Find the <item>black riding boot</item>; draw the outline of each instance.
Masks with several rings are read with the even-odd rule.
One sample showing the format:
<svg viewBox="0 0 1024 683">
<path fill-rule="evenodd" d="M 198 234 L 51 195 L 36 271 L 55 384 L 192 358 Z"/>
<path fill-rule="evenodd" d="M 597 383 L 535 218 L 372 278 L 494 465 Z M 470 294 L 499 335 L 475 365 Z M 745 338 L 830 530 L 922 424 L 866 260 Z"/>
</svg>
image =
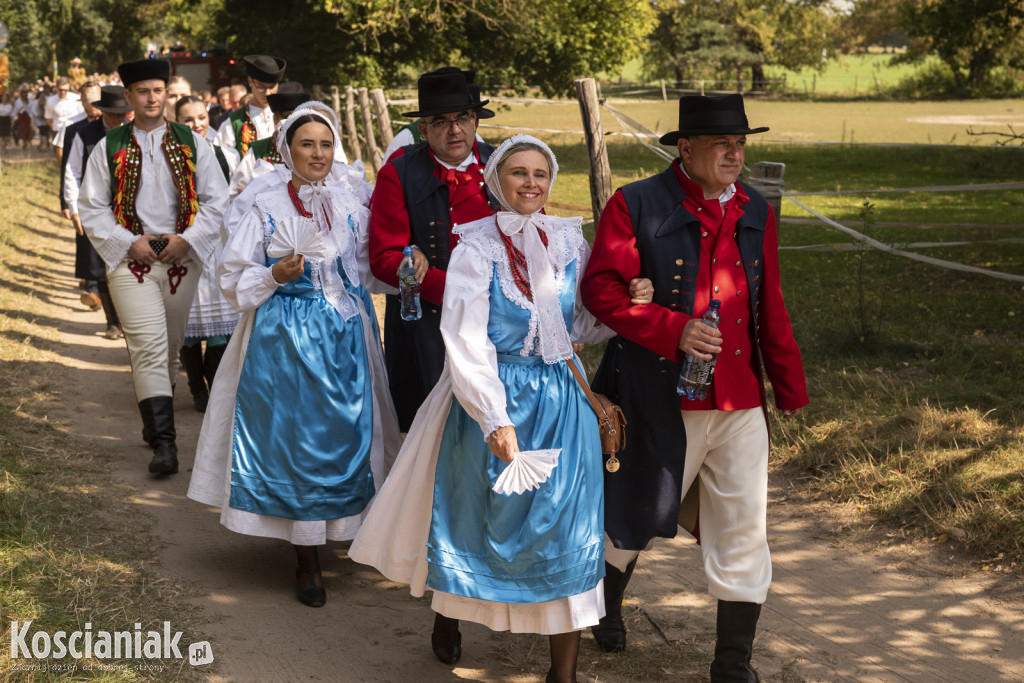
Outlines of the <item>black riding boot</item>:
<svg viewBox="0 0 1024 683">
<path fill-rule="evenodd" d="M 209 395 L 204 374 L 203 364 L 202 343 L 192 345 L 182 346 L 179 355 L 180 361 L 187 374 L 189 389 L 192 395 L 195 409 L 199 412 L 205 412 L 208 403 Z"/>
<path fill-rule="evenodd" d="M 226 344 L 217 346 L 206 346 L 203 362 L 203 373 L 208 386 L 212 391 L 212 386 L 214 378 L 222 358 L 226 349 Z"/>
<path fill-rule="evenodd" d="M 621 611 L 625 591 L 636 564 L 636 558 L 627 565 L 625 572 L 621 572 L 611 564 L 605 562 L 606 574 L 604 581 L 604 591 L 606 611 L 606 616 L 600 619 L 599 625 L 591 627 L 592 633 L 599 647 L 606 652 L 624 651 L 626 647 L 626 630 Z"/>
<path fill-rule="evenodd" d="M 153 399 L 145 399 L 138 404 L 143 424 L 142 437 L 148 446 L 153 447 L 155 442 L 155 430 L 153 418 L 153 412 L 151 403 Z"/>
<path fill-rule="evenodd" d="M 755 603 L 718 600 L 716 651 L 710 669 L 712 683 L 759 683 L 758 675 L 751 665 L 752 648 L 761 606 Z"/>
<path fill-rule="evenodd" d="M 461 657 L 462 651 L 461 644 L 462 640 L 458 620 L 449 618 L 437 613 L 435 619 L 431 640 L 432 649 L 436 657 L 445 664 L 455 664 Z"/>
<path fill-rule="evenodd" d="M 299 601 L 308 606 L 316 608 L 324 605 L 326 601 L 326 592 L 324 588 L 318 556 L 318 546 L 302 546 L 293 544 L 297 557 L 296 579 L 297 583 L 297 597 Z"/>
<path fill-rule="evenodd" d="M 153 421 L 154 436 L 153 447 L 154 455 L 148 466 L 150 472 L 156 474 L 173 474 L 178 472 L 178 466 L 173 407 L 173 398 L 169 396 L 159 396 L 148 399 Z"/>
</svg>

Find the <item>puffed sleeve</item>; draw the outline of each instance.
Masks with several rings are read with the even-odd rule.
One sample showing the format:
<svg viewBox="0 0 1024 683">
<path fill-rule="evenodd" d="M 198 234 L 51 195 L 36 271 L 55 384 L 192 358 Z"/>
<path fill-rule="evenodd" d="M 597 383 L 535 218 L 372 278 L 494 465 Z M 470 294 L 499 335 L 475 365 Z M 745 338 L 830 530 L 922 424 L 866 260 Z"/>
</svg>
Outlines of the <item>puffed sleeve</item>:
<svg viewBox="0 0 1024 683">
<path fill-rule="evenodd" d="M 453 392 L 469 416 L 478 422 L 485 438 L 499 427 L 512 425 L 506 410 L 507 406 L 505 388 L 498 375 L 496 348 L 486 333 L 490 311 L 489 288 L 493 266 L 491 260 L 470 244 L 460 243 L 452 252 L 447 273 L 451 284 L 446 289 L 443 298 L 440 330 L 446 346 L 447 366 L 451 377 Z"/>
<path fill-rule="evenodd" d="M 269 299 L 274 293 L 279 285 L 273 277 L 271 267 L 266 265 L 266 255 L 263 237 L 263 226 L 258 212 L 252 211 L 245 215 L 234 230 L 229 235 L 223 251 L 218 269 L 218 280 L 222 293 L 236 310 L 243 312 L 257 308 Z"/>
<path fill-rule="evenodd" d="M 585 308 L 582 299 L 581 283 L 590 257 L 590 247 L 585 239 L 580 239 L 576 261 L 576 274 L 575 305 L 573 327 L 570 333 L 571 340 L 575 343 L 593 344 L 608 340 L 615 335 L 614 331 L 601 323 Z"/>
</svg>

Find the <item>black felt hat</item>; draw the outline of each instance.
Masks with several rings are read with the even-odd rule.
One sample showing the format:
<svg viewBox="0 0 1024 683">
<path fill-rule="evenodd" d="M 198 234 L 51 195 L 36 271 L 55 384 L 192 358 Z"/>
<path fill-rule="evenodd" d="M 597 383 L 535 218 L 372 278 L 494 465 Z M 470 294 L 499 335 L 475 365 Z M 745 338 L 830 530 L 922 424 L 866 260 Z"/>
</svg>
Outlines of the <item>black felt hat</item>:
<svg viewBox="0 0 1024 683">
<path fill-rule="evenodd" d="M 664 145 L 674 145 L 682 137 L 697 135 L 744 135 L 760 133 L 768 131 L 769 127 L 750 128 L 745 114 L 743 96 L 739 94 L 733 94 L 717 97 L 695 96 L 682 96 L 679 101 L 679 129 L 661 136 L 659 142 Z"/>
<path fill-rule="evenodd" d="M 286 66 L 286 62 L 284 59 L 263 55 L 250 55 L 244 57 L 245 68 L 247 75 L 255 80 L 267 83 L 277 83 L 282 80 Z"/>
<path fill-rule="evenodd" d="M 403 113 L 403 117 L 418 118 L 462 111 L 468 109 L 476 110 L 481 118 L 489 118 L 495 114 L 481 107 L 489 102 L 479 100 L 479 89 L 475 98 L 470 89 L 470 82 L 476 73 L 471 71 L 465 72 L 455 67 L 443 67 L 436 71 L 424 74 L 418 79 L 418 97 L 419 111 Z"/>
<path fill-rule="evenodd" d="M 305 102 L 312 100 L 312 96 L 310 92 L 305 90 L 301 84 L 297 82 L 285 82 L 280 85 L 276 93 L 267 95 L 267 102 L 272 112 L 276 114 L 284 114 L 292 111 Z"/>
<path fill-rule="evenodd" d="M 97 101 L 90 102 L 93 107 L 105 113 L 116 114 L 125 114 L 132 111 L 132 107 L 126 100 L 124 96 L 125 87 L 114 85 L 108 85 L 101 88 L 101 98 Z"/>
<path fill-rule="evenodd" d="M 136 82 L 147 80 L 162 80 L 166 83 L 170 77 L 170 65 L 168 61 L 153 59 L 143 59 L 120 64 L 117 69 L 118 74 L 124 87 L 127 87 Z"/>
<path fill-rule="evenodd" d="M 475 70 L 466 70 L 451 66 L 444 66 L 431 73 L 435 74 L 456 73 L 461 73 L 464 77 L 472 100 L 476 108 L 479 118 L 491 118 L 496 115 L 493 111 L 483 108 L 490 100 L 481 101 L 481 94 L 480 87 L 475 84 Z"/>
</svg>

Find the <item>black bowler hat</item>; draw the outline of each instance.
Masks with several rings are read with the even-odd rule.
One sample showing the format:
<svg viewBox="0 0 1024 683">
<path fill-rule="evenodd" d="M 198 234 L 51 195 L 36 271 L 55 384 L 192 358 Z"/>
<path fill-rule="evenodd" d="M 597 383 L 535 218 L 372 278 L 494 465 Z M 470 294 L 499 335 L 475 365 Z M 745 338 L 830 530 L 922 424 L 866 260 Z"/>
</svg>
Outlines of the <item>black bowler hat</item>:
<svg viewBox="0 0 1024 683">
<path fill-rule="evenodd" d="M 136 82 L 155 79 L 162 80 L 166 83 L 170 77 L 170 65 L 168 61 L 153 59 L 143 59 L 120 64 L 116 69 L 124 87 L 127 87 Z"/>
<path fill-rule="evenodd" d="M 659 142 L 664 145 L 674 145 L 682 137 L 698 135 L 744 135 L 760 133 L 768 131 L 769 127 L 750 128 L 745 114 L 743 97 L 739 93 L 718 97 L 694 96 L 682 96 L 679 101 L 679 129 L 661 136 Z"/>
<path fill-rule="evenodd" d="M 403 113 L 405 117 L 418 118 L 462 111 L 468 109 L 476 110 L 481 117 L 488 118 L 495 114 L 482 108 L 486 101 L 482 102 L 471 94 L 465 72 L 454 67 L 444 67 L 436 71 L 424 74 L 418 79 L 418 97 L 419 111 Z M 467 72 L 471 78 L 476 75 L 472 72 Z"/>
<path fill-rule="evenodd" d="M 101 98 L 97 101 L 90 102 L 93 107 L 105 113 L 114 114 L 125 114 L 132 111 L 132 106 L 128 103 L 124 97 L 124 87 L 115 85 L 109 85 L 101 87 Z"/>
<path fill-rule="evenodd" d="M 310 92 L 305 90 L 301 84 L 297 82 L 285 82 L 280 85 L 276 93 L 267 95 L 267 102 L 272 112 L 276 114 L 284 114 L 292 111 L 302 104 L 312 100 L 312 96 Z"/>
<path fill-rule="evenodd" d="M 267 83 L 277 83 L 281 81 L 283 77 L 286 65 L 286 61 L 284 59 L 263 55 L 250 55 L 244 57 L 245 67 L 247 75 L 255 80 Z"/>
</svg>

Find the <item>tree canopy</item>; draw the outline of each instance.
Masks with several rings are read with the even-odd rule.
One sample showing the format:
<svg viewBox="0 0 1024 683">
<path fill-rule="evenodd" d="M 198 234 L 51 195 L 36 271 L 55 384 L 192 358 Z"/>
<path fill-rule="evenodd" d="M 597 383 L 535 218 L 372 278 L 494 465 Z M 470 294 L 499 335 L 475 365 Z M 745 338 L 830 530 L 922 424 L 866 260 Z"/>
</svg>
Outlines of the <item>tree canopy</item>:
<svg viewBox="0 0 1024 683">
<path fill-rule="evenodd" d="M 698 50 L 711 43 L 718 44 L 715 54 L 722 58 L 720 73 L 726 72 L 728 47 L 721 42 L 726 33 L 712 25 L 723 27 L 734 36 L 733 55 L 729 69 L 735 70 L 737 66 L 750 66 L 755 86 L 764 81 L 763 66 L 773 64 L 795 69 L 803 67 L 821 67 L 834 43 L 833 37 L 838 17 L 827 0 L 650 0 L 657 13 L 657 28 L 649 35 L 644 55 L 648 74 L 653 77 L 671 76 L 680 81 L 685 73 L 694 78 L 700 65 L 684 55 L 699 40 Z M 678 69 L 681 63 L 689 68 Z"/>
<path fill-rule="evenodd" d="M 904 0 L 901 6 L 903 24 L 911 38 L 908 59 L 917 59 L 931 54 L 938 56 L 951 72 L 957 88 L 963 95 L 977 95 L 982 93 L 987 80 L 998 67 L 1024 68 L 1024 0 Z"/>
</svg>

